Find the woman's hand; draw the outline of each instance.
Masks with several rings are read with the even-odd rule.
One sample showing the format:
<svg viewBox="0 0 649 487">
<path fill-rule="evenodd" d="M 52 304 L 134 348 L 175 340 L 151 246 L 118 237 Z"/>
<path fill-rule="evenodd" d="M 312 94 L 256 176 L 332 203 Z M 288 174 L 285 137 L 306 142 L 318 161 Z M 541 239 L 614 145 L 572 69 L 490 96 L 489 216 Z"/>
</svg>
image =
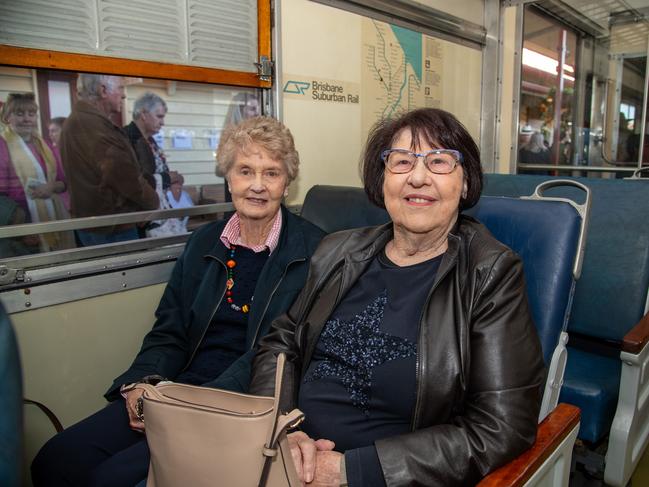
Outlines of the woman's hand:
<svg viewBox="0 0 649 487">
<path fill-rule="evenodd" d="M 138 418 L 137 410 L 136 407 L 138 399 L 140 399 L 144 392 L 144 389 L 136 387 L 128 392 L 126 396 L 126 407 L 129 418 L 129 424 L 130 428 L 136 431 L 144 433 L 145 429 L 145 426 L 143 421 Z"/>
<path fill-rule="evenodd" d="M 287 437 L 296 471 L 301 481 L 307 484 L 311 483 L 316 475 L 317 466 L 321 460 L 318 457 L 318 453 L 336 453 L 338 456 L 338 479 L 340 475 L 340 454 L 332 451 L 335 446 L 333 441 L 322 439 L 316 441 L 311 438 L 304 432 L 298 431 L 290 434 Z"/>
<path fill-rule="evenodd" d="M 315 475 L 312 482 L 308 485 L 315 487 L 339 487 L 341 479 L 341 460 L 342 454 L 334 451 L 318 451 L 316 454 L 316 460 Z M 329 441 L 327 440 L 318 440 L 321 441 Z"/>
<path fill-rule="evenodd" d="M 54 192 L 54 187 L 53 183 L 46 183 L 30 187 L 30 196 L 33 198 L 46 199 L 51 197 Z"/>
</svg>

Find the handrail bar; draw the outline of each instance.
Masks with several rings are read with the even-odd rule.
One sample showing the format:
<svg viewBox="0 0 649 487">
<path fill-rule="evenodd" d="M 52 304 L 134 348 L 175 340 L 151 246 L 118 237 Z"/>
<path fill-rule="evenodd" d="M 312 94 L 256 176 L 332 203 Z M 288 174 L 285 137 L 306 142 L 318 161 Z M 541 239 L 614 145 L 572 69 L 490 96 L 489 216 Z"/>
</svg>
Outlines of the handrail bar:
<svg viewBox="0 0 649 487">
<path fill-rule="evenodd" d="M 153 249 L 168 248 L 178 245 L 183 245 L 187 241 L 191 234 L 185 233 L 176 235 L 163 237 L 152 237 L 92 246 L 19 256 L 13 256 L 5 258 L 0 258 L 0 284 L 4 282 L 5 269 L 14 269 L 25 270 L 56 265 L 57 266 L 73 262 L 87 261 L 101 258 L 134 253 Z"/>
<path fill-rule="evenodd" d="M 524 196 L 520 199 L 528 199 L 550 201 L 559 201 L 566 202 L 575 208 L 581 218 L 580 230 L 577 247 L 577 255 L 573 267 L 573 276 L 575 280 L 578 280 L 581 274 L 588 231 L 590 209 L 592 205 L 592 197 L 590 189 L 585 185 L 577 181 L 568 179 L 555 179 L 542 182 L 536 186 L 534 193 L 530 196 Z M 582 190 L 585 194 L 585 199 L 584 203 L 580 204 L 573 200 L 568 198 L 545 196 L 544 192 L 549 189 L 557 187 L 574 187 Z"/>
<path fill-rule="evenodd" d="M 532 170 L 553 170 L 565 172 L 578 171 L 603 172 L 609 172 L 618 173 L 616 172 L 632 173 L 638 169 L 637 167 L 619 167 L 597 166 L 554 165 L 552 164 L 528 164 L 521 163 L 517 164 L 517 169 Z"/>
<path fill-rule="evenodd" d="M 116 225 L 190 216 L 195 216 L 233 211 L 233 203 L 219 203 L 213 204 L 196 206 L 187 208 L 132 212 L 119 214 L 68 219 L 37 223 L 30 223 L 0 227 L 0 238 L 7 238 L 61 231 L 103 227 Z"/>
</svg>

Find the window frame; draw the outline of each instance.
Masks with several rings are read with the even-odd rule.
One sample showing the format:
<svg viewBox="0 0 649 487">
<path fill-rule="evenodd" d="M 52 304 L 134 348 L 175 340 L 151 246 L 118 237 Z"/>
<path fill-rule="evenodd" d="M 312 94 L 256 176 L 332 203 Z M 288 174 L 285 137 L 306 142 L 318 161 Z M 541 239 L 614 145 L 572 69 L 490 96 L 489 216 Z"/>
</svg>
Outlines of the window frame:
<svg viewBox="0 0 649 487">
<path fill-rule="evenodd" d="M 166 63 L 109 56 L 86 54 L 21 47 L 4 44 L 0 44 L 0 64 L 26 68 L 36 68 L 139 77 L 180 81 L 187 81 L 257 88 L 272 88 L 272 80 L 257 73 L 252 73 L 182 64 Z M 271 0 L 257 0 L 258 43 L 257 62 L 261 62 L 262 58 L 272 59 L 271 42 Z"/>
<path fill-rule="evenodd" d="M 92 73 L 225 85 L 232 87 L 255 88 L 262 90 L 262 95 L 273 87 L 273 77 L 261 72 L 253 73 L 181 64 L 167 63 L 108 56 L 57 51 L 0 44 L 0 64 L 14 67 Z M 97 272 L 95 263 L 99 259 L 113 255 L 118 252 L 143 254 L 147 252 L 167 270 L 169 258 L 175 259 L 182 249 L 177 248 L 168 255 L 159 248 L 180 243 L 183 248 L 187 235 L 156 239 L 155 238 L 88 248 L 80 248 L 56 252 L 45 252 L 28 256 L 0 258 L 0 291 L 37 284 L 38 278 L 28 275 L 45 267 L 53 268 L 60 267 L 62 274 L 49 271 L 47 281 L 71 275 L 63 268 L 73 262 L 79 262 L 77 276 Z M 120 214 L 0 227 L 0 239 L 47 231 L 58 231 L 74 228 L 89 228 L 97 225 L 98 219 L 107 224 L 115 224 L 133 221 L 149 221 L 167 217 L 208 215 L 232 210 L 232 203 L 219 203 L 178 210 L 160 210 Z M 257 0 L 257 17 L 258 33 L 257 62 L 272 61 L 272 43 L 271 0 Z M 166 274 L 166 270 L 162 273 L 153 271 L 151 283 L 161 282 Z M 150 259 L 141 258 L 138 262 L 152 269 L 156 267 Z M 113 272 L 123 266 L 113 264 L 105 268 L 107 272 Z M 135 264 L 125 257 L 123 265 L 132 268 Z M 159 254 L 164 256 L 158 259 L 154 258 Z"/>
</svg>

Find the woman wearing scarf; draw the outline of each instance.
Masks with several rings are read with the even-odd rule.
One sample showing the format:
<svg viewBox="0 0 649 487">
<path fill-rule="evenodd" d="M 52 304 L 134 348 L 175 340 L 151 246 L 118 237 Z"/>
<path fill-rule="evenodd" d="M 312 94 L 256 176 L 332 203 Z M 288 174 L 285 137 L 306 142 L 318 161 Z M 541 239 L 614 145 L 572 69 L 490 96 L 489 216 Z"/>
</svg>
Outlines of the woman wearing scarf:
<svg viewBox="0 0 649 487">
<path fill-rule="evenodd" d="M 10 93 L 3 107 L 2 120 L 6 126 L 0 136 L 0 192 L 12 199 L 25 210 L 28 220 L 34 223 L 70 218 L 60 195 L 66 191 L 61 162 L 45 141 L 36 133 L 38 107 L 32 93 L 24 94 Z M 59 250 L 74 247 L 74 240 L 71 232 L 50 232 L 39 236 L 39 251 Z"/>
</svg>

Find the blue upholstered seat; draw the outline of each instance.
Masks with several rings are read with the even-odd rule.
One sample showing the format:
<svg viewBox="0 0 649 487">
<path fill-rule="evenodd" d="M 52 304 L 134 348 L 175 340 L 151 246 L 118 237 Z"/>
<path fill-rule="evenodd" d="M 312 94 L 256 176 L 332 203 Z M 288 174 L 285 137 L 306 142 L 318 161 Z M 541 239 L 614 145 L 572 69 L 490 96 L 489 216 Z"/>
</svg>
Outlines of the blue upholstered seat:
<svg viewBox="0 0 649 487">
<path fill-rule="evenodd" d="M 593 441 L 609 431 L 617 405 L 620 380 L 621 361 L 617 358 L 587 352 L 575 347 L 569 347 L 568 360 L 564 377 L 564 385 L 560 394 L 561 401 L 575 405 L 581 409 L 581 423 L 579 436 L 583 439 Z"/>
<path fill-rule="evenodd" d="M 8 487 L 17 487 L 21 485 L 22 452 L 22 380 L 20 363 L 16 339 L 9 319 L 0 302 L 0 485 Z"/>
<path fill-rule="evenodd" d="M 572 312 L 568 327 L 570 338 L 567 363 L 560 400 L 576 405 L 583 410 L 579 438 L 596 443 L 608 433 L 615 413 L 620 380 L 619 345 L 624 335 L 644 316 L 649 279 L 649 182 L 628 180 L 575 178 L 592 190 L 592 210 L 581 278 L 576 287 Z M 508 175 L 489 174 L 486 179 L 483 195 L 518 196 L 528 194 L 541 182 L 552 178 L 544 176 Z M 617 355 L 601 354 L 600 342 L 617 348 Z M 557 196 L 580 197 L 571 188 L 555 190 Z"/>
<path fill-rule="evenodd" d="M 548 367 L 560 335 L 565 328 L 569 314 L 574 283 L 572 272 L 577 250 L 581 221 L 579 214 L 572 206 L 563 202 L 551 201 L 525 200 L 514 198 L 493 197 L 483 196 L 475 207 L 466 212 L 481 221 L 498 240 L 517 252 L 523 261 L 531 310 L 542 344 L 545 362 Z"/>
</svg>

